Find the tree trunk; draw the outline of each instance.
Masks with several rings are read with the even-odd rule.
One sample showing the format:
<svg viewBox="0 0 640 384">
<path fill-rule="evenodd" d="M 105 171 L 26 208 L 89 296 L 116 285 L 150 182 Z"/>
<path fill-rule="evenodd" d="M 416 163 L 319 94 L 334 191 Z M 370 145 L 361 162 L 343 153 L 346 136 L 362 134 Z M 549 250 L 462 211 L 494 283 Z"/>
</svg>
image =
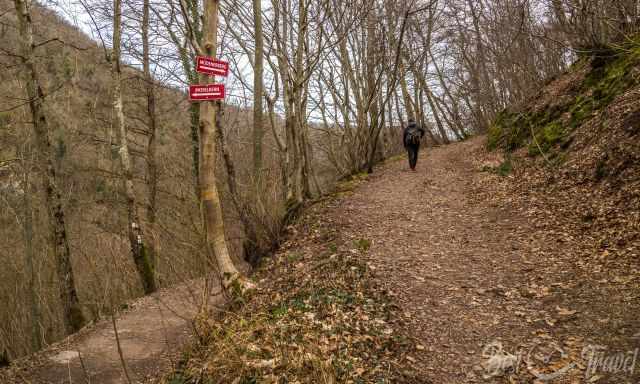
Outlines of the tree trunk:
<svg viewBox="0 0 640 384">
<path fill-rule="evenodd" d="M 221 278 L 222 285 L 227 290 L 241 275 L 234 265 L 230 256 L 225 238 L 224 227 L 220 197 L 216 183 L 215 171 L 216 167 L 216 127 L 217 111 L 221 106 L 220 102 L 207 101 L 200 103 L 200 120 L 199 124 L 200 132 L 200 172 L 201 206 L 203 213 L 207 246 L 211 256 L 215 257 Z M 203 40 L 200 44 L 207 56 L 215 56 L 217 49 L 217 36 L 219 0 L 205 0 L 204 9 Z M 200 83 L 204 85 L 207 81 L 206 75 L 200 75 Z"/>
<path fill-rule="evenodd" d="M 151 238 L 148 244 L 148 256 L 153 268 L 154 274 L 157 267 L 157 234 L 155 233 L 158 177 L 156 153 L 157 143 L 156 139 L 157 129 L 156 102 L 155 85 L 154 80 L 151 74 L 150 63 L 149 22 L 150 0 L 144 0 L 143 5 L 142 37 L 143 49 L 143 70 L 147 101 L 148 133 L 147 156 L 147 184 L 149 196 L 147 211 L 148 232 Z"/>
<path fill-rule="evenodd" d="M 44 110 L 44 95 L 38 80 L 38 76 L 34 59 L 32 22 L 30 10 L 31 5 L 30 0 L 14 0 L 19 23 L 19 30 L 22 42 L 22 61 L 26 77 L 30 111 L 32 116 L 37 148 L 44 171 L 43 176 L 43 184 L 50 229 L 50 238 L 55 259 L 58 278 L 60 286 L 60 297 L 63 308 L 63 326 L 66 333 L 70 334 L 78 330 L 84 325 L 85 321 L 78 298 L 71 262 L 71 257 L 66 230 L 65 215 L 62 205 L 61 196 L 57 186 L 57 179 L 54 166 L 52 149 L 49 137 L 49 126 Z"/>
<path fill-rule="evenodd" d="M 306 127 L 306 100 L 304 100 L 303 93 L 305 85 L 304 62 L 305 56 L 305 42 L 308 26 L 306 4 L 305 0 L 298 0 L 298 26 L 295 53 L 294 56 L 294 66 L 292 84 L 289 102 L 293 112 L 293 119 L 291 127 L 291 133 L 292 145 L 294 149 L 293 156 L 292 171 L 294 176 L 292 185 L 294 208 L 296 209 L 304 200 L 308 195 L 308 181 L 306 169 L 307 155 L 304 136 Z"/>
<path fill-rule="evenodd" d="M 40 324 L 41 314 L 39 306 L 36 286 L 37 276 L 34 264 L 35 254 L 33 240 L 34 235 L 33 224 L 33 220 L 30 172 L 30 165 L 24 155 L 23 167 L 24 171 L 23 178 L 23 202 L 24 216 L 23 225 L 25 248 L 25 258 L 26 274 L 28 277 L 28 290 L 30 313 L 31 317 L 32 345 L 33 352 L 41 349 L 43 344 L 42 334 L 40 331 Z"/>
<path fill-rule="evenodd" d="M 407 114 L 407 118 L 415 118 L 416 116 L 413 105 L 413 101 L 408 90 L 408 87 L 406 79 L 406 75 L 407 73 L 404 67 L 404 62 L 401 58 L 398 70 L 400 74 L 400 81 L 402 96 Z"/>
<path fill-rule="evenodd" d="M 377 147 L 379 132 L 382 125 L 380 123 L 379 109 L 377 77 L 377 62 L 376 57 L 380 48 L 380 44 L 377 44 L 376 35 L 376 27 L 378 23 L 375 4 L 373 0 L 371 6 L 368 12 L 366 26 L 367 39 L 366 40 L 366 81 L 369 118 L 368 123 L 369 132 L 367 136 L 367 153 L 365 166 L 368 173 L 373 173 L 373 164 Z"/>
<path fill-rule="evenodd" d="M 253 161 L 254 183 L 257 188 L 260 184 L 263 159 L 262 149 L 264 133 L 263 122 L 263 62 L 263 41 L 261 0 L 253 0 L 253 5 L 255 36 L 254 82 L 254 96 L 253 117 L 254 121 L 253 134 Z"/>
<path fill-rule="evenodd" d="M 435 120 L 436 120 L 436 125 L 443 142 L 446 144 L 450 144 L 450 141 L 438 113 L 437 107 L 435 105 L 430 89 L 426 88 L 425 90 L 428 102 Z M 424 86 L 427 86 L 426 81 Z"/>
<path fill-rule="evenodd" d="M 194 190 L 199 200 L 200 195 L 200 174 L 199 176 L 200 168 L 200 164 L 199 132 L 200 110 L 199 106 L 194 103 L 189 106 L 190 122 L 190 135 L 192 150 L 192 163 L 194 179 Z"/>
<path fill-rule="evenodd" d="M 123 185 L 126 201 L 128 217 L 128 234 L 133 260 L 141 281 L 145 295 L 156 291 L 156 287 L 153 269 L 145 242 L 144 235 L 139 218 L 133 180 L 132 160 L 129 153 L 127 131 L 124 118 L 121 85 L 120 49 L 121 37 L 121 0 L 114 0 L 113 40 L 111 60 L 112 68 L 113 111 L 114 125 L 116 127 L 120 143 L 119 155 L 123 174 Z"/>
</svg>

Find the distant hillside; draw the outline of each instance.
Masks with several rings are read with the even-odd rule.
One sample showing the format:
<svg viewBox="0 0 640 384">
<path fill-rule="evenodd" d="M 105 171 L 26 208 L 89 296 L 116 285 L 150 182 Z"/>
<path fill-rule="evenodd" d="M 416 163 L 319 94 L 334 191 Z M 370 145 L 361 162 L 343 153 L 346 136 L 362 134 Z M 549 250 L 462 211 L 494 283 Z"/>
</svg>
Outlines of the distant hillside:
<svg viewBox="0 0 640 384">
<path fill-rule="evenodd" d="M 34 5 L 33 12 L 36 45 L 53 40 L 36 48 L 37 67 L 46 97 L 45 107 L 51 126 L 50 137 L 53 146 L 65 212 L 77 288 L 88 318 L 97 320 L 126 300 L 139 295 L 141 291 L 135 275 L 126 238 L 126 214 L 116 147 L 117 139 L 111 127 L 111 110 L 110 71 L 104 49 L 53 11 Z M 43 340 L 48 344 L 63 336 L 60 327 L 60 305 L 53 257 L 48 253 L 46 212 L 44 205 L 39 164 L 32 143 L 32 130 L 25 101 L 26 96 L 19 58 L 19 41 L 13 2 L 0 0 L 0 82 L 0 160 L 10 160 L 0 165 L 0 237 L 3 242 L 0 254 L 0 353 L 5 351 L 12 360 L 35 349 L 30 340 L 32 312 L 26 254 L 29 245 L 24 225 L 26 215 L 32 215 L 34 239 L 30 244 L 34 252 L 36 305 Z M 158 215 L 161 225 L 153 235 L 162 249 L 158 267 L 161 284 L 167 285 L 201 273 L 203 264 L 198 227 L 191 224 L 198 215 L 198 206 L 194 199 L 188 105 L 182 93 L 158 86 L 158 158 L 159 172 Z M 137 70 L 126 67 L 124 88 L 125 110 L 135 168 L 136 190 L 141 203 L 140 212 L 144 216 L 149 194 L 146 184 L 146 152 L 148 128 L 145 123 L 146 104 L 142 78 Z M 31 199 L 32 212 L 24 211 L 24 199 Z M 177 256 L 191 262 L 173 263 Z"/>
<path fill-rule="evenodd" d="M 126 213 L 117 152 L 117 136 L 111 126 L 112 107 L 109 63 L 104 48 L 48 8 L 34 6 L 33 13 L 38 72 L 46 95 L 45 106 L 51 126 L 50 137 L 55 150 L 60 188 L 62 192 L 77 288 L 88 319 L 96 320 L 142 292 L 131 259 L 126 230 Z M 40 170 L 32 144 L 32 134 L 19 58 L 19 41 L 13 2 L 0 0 L 0 176 L 0 264 L 0 356 L 6 354 L 11 360 L 34 350 L 30 340 L 32 308 L 29 303 L 28 275 L 25 256 L 28 244 L 24 224 L 27 213 L 33 217 L 35 266 L 37 305 L 44 342 L 49 343 L 61 338 L 59 302 L 54 261 L 48 251 L 46 210 L 42 199 Z M 157 148 L 158 183 L 156 232 L 147 234 L 156 241 L 160 252 L 157 269 L 160 285 L 167 286 L 199 276 L 210 269 L 203 243 L 199 206 L 196 199 L 189 103 L 182 91 L 157 85 Z M 124 72 L 123 97 L 131 151 L 134 159 L 136 190 L 140 204 L 139 210 L 144 220 L 149 200 L 146 151 L 148 135 L 144 81 L 139 70 L 128 66 Z M 241 147 L 250 142 L 250 113 L 228 105 L 225 109 L 228 142 L 241 182 L 248 172 Z M 226 203 L 227 235 L 235 255 L 239 255 L 243 235 L 231 205 Z M 275 153 L 265 153 L 265 172 L 280 173 Z M 32 199 L 33 211 L 25 212 L 24 198 Z"/>
</svg>

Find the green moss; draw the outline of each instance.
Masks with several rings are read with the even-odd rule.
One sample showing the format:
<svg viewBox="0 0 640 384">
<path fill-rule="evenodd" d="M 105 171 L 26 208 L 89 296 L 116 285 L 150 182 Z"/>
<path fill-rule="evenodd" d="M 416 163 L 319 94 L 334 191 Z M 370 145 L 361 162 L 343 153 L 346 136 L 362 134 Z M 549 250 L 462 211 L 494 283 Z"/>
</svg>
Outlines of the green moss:
<svg viewBox="0 0 640 384">
<path fill-rule="evenodd" d="M 11 123 L 11 116 L 9 112 L 0 112 L 0 129 L 1 129 L 7 126 Z"/>
<path fill-rule="evenodd" d="M 147 247 L 142 243 L 140 250 L 139 260 L 136 260 L 138 270 L 142 283 L 145 294 L 149 294 L 155 292 L 157 289 L 154 270 Z"/>
<path fill-rule="evenodd" d="M 270 309 L 270 314 L 272 318 L 272 319 L 276 320 L 279 318 L 284 316 L 288 312 L 288 308 L 285 303 L 280 303 L 280 304 Z"/>
<path fill-rule="evenodd" d="M 81 308 L 80 305 L 72 305 L 70 312 L 71 316 L 70 317 L 70 327 L 75 331 L 79 330 L 86 324 L 86 320 Z"/>
<path fill-rule="evenodd" d="M 507 156 L 507 157 L 500 165 L 496 167 L 490 166 L 486 166 L 482 168 L 482 171 L 485 172 L 495 173 L 496 174 L 504 177 L 508 175 L 512 172 L 513 168 L 513 165 L 509 156 Z"/>
<path fill-rule="evenodd" d="M 292 263 L 294 263 L 302 259 L 303 255 L 299 252 L 294 252 L 287 254 L 287 260 Z"/>
<path fill-rule="evenodd" d="M 181 373 L 174 373 L 172 376 L 167 379 L 167 383 L 170 384 L 185 384 L 190 382 L 189 378 Z"/>
<path fill-rule="evenodd" d="M 580 85 L 573 88 L 576 93 L 575 98 L 566 103 L 547 106 L 536 112 L 526 109 L 516 112 L 503 111 L 497 115 L 488 132 L 487 147 L 492 150 L 499 148 L 510 151 L 527 146 L 530 155 L 534 156 L 549 152 L 559 146 L 558 150 L 567 149 L 571 141 L 567 139 L 572 131 L 591 119 L 595 114 L 601 111 L 614 101 L 617 96 L 640 83 L 633 71 L 640 63 L 640 35 L 635 40 L 618 47 L 606 47 L 591 51 L 591 55 L 583 57 L 571 66 L 570 71 L 578 70 L 589 64 L 591 68 Z M 562 115 L 569 114 L 569 121 L 563 122 Z"/>
<path fill-rule="evenodd" d="M 569 125 L 571 129 L 574 129 L 581 125 L 584 121 L 591 117 L 596 106 L 593 99 L 590 97 L 584 97 L 580 96 L 570 111 L 570 116 Z"/>
<path fill-rule="evenodd" d="M 65 54 L 64 58 L 63 59 L 63 69 L 64 77 L 65 79 L 69 79 L 74 75 L 75 71 L 74 63 L 71 58 L 68 54 Z"/>
<path fill-rule="evenodd" d="M 59 135 L 56 136 L 55 147 L 55 154 L 56 158 L 58 161 L 63 160 L 67 152 L 67 147 L 63 137 L 60 133 Z"/>
<path fill-rule="evenodd" d="M 487 145 L 490 150 L 495 150 L 500 146 L 502 139 L 506 136 L 505 131 L 509 129 L 509 124 L 505 120 L 509 119 L 510 113 L 506 110 L 499 112 L 493 122 L 490 126 L 488 130 L 488 138 Z"/>
<path fill-rule="evenodd" d="M 488 132 L 487 146 L 489 150 L 493 150 L 497 149 L 502 133 L 502 128 L 501 126 L 494 123 L 489 127 Z"/>
<path fill-rule="evenodd" d="M 559 121 L 553 121 L 542 128 L 535 133 L 535 136 L 529 145 L 528 149 L 530 155 L 537 155 L 548 152 L 552 147 L 563 139 L 566 133 L 563 124 Z"/>
<path fill-rule="evenodd" d="M 507 158 L 504 162 L 503 161 L 497 169 L 497 174 L 504 177 L 508 175 L 512 172 L 513 168 L 510 158 Z"/>
<path fill-rule="evenodd" d="M 599 181 L 605 178 L 609 174 L 609 170 L 607 166 L 607 164 L 608 156 L 605 155 L 598 160 L 596 164 L 596 168 L 594 174 L 595 180 Z"/>
</svg>

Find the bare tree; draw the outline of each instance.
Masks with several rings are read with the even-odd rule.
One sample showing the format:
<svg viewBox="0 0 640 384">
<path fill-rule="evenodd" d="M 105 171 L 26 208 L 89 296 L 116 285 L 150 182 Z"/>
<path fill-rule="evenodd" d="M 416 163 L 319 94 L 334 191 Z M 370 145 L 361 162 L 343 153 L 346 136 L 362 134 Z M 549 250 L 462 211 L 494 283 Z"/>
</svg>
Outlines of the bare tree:
<svg viewBox="0 0 640 384">
<path fill-rule="evenodd" d="M 77 294 L 65 221 L 65 213 L 62 205 L 60 193 L 57 186 L 57 180 L 49 134 L 49 124 L 44 108 L 45 95 L 40 85 L 35 60 L 33 36 L 33 25 L 31 17 L 31 0 L 14 0 L 15 8 L 17 13 L 22 47 L 21 57 L 27 84 L 27 92 L 37 148 L 43 168 L 43 188 L 45 192 L 45 200 L 49 221 L 51 246 L 55 258 L 60 290 L 60 297 L 63 309 L 63 324 L 65 331 L 69 334 L 78 330 L 84 325 L 85 321 Z"/>
<path fill-rule="evenodd" d="M 137 208 L 137 200 L 134 188 L 132 162 L 129 149 L 128 134 L 123 109 L 121 82 L 122 75 L 121 64 L 121 34 L 122 0 L 115 0 L 113 14 L 113 38 L 111 58 L 111 68 L 113 100 L 113 120 L 116 127 L 120 145 L 119 154 L 123 175 L 123 186 L 125 195 L 128 218 L 127 223 L 128 236 L 132 255 L 144 292 L 148 294 L 157 290 L 153 268 L 145 241 L 144 234 Z"/>
<path fill-rule="evenodd" d="M 223 287 L 228 290 L 235 283 L 245 284 L 244 280 L 232 261 L 225 236 L 224 225 L 220 195 L 216 183 L 216 157 L 217 137 L 216 130 L 221 129 L 222 121 L 217 117 L 222 106 L 220 101 L 205 101 L 200 103 L 199 118 L 199 140 L 200 166 L 199 175 L 200 197 L 205 227 L 207 246 L 211 256 L 216 260 Z M 189 36 L 191 43 L 196 51 L 200 54 L 212 57 L 216 55 L 217 49 L 219 0 L 205 0 L 204 7 L 202 37 L 199 42 L 193 34 L 193 29 L 185 12 L 187 8 L 184 0 L 181 3 L 184 18 L 190 29 Z M 208 81 L 207 76 L 200 74 L 199 83 L 205 85 Z"/>
<path fill-rule="evenodd" d="M 148 252 L 148 258 L 155 270 L 157 259 L 157 252 L 155 227 L 156 221 L 158 179 L 157 158 L 156 160 L 157 146 L 157 124 L 156 103 L 155 80 L 151 73 L 149 32 L 150 12 L 150 0 L 143 0 L 142 32 L 143 56 L 143 71 L 145 86 L 147 103 L 148 131 L 148 138 L 146 159 L 147 165 L 147 183 L 149 196 L 147 210 L 148 233 L 149 232 L 152 240 L 147 244 Z"/>
<path fill-rule="evenodd" d="M 262 11 L 261 0 L 253 0 L 253 7 L 255 35 L 255 47 L 253 71 L 254 71 L 254 82 L 253 113 L 254 123 L 253 136 L 254 158 L 253 162 L 254 172 L 254 181 L 258 186 L 261 178 L 261 174 L 263 158 L 263 138 L 264 134 L 263 121 L 263 94 L 264 52 L 264 40 L 262 24 Z"/>
</svg>

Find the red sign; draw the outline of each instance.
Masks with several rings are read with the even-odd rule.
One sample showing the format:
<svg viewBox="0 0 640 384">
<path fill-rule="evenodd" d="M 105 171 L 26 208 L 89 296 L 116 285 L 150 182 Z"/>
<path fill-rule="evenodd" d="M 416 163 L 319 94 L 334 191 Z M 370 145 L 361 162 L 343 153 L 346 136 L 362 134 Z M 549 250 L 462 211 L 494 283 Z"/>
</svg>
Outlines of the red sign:
<svg viewBox="0 0 640 384">
<path fill-rule="evenodd" d="M 197 56 L 197 60 L 196 71 L 200 73 L 206 74 L 212 76 L 216 75 L 225 77 L 228 76 L 229 70 L 229 63 L 209 57 L 203 56 Z"/>
<path fill-rule="evenodd" d="M 224 84 L 206 84 L 202 85 L 191 85 L 189 88 L 189 97 L 191 101 L 214 100 L 221 100 L 225 98 L 225 88 Z"/>
</svg>

